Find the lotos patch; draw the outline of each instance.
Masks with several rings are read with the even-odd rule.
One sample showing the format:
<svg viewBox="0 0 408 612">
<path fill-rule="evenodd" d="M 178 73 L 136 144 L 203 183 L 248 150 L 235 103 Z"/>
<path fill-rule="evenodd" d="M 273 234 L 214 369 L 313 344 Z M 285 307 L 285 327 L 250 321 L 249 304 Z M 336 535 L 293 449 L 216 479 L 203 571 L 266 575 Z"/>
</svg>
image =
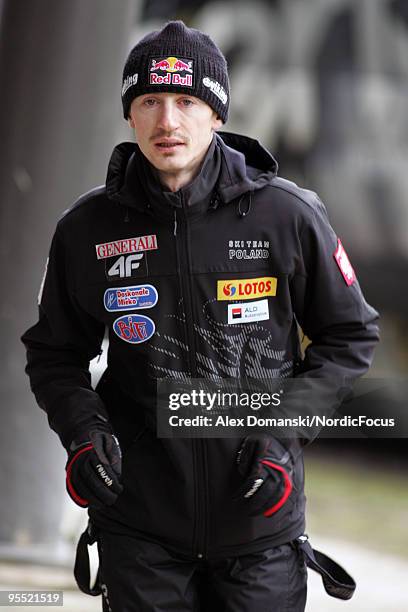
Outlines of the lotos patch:
<svg viewBox="0 0 408 612">
<path fill-rule="evenodd" d="M 261 297 L 276 296 L 277 288 L 277 277 L 260 277 L 262 278 L 223 280 L 217 280 L 217 300 L 239 300 L 252 299 Z"/>
</svg>

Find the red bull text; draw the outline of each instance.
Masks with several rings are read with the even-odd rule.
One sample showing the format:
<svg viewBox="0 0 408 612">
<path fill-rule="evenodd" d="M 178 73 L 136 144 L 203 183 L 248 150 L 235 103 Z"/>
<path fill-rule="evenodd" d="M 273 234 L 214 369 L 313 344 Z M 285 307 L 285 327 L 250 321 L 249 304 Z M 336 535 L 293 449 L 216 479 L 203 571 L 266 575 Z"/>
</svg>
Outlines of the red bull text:
<svg viewBox="0 0 408 612">
<path fill-rule="evenodd" d="M 161 59 L 153 59 L 152 58 L 149 71 L 150 75 L 149 83 L 155 85 L 174 85 L 192 87 L 193 85 L 193 60 L 183 59 L 175 57 L 168 57 Z"/>
</svg>

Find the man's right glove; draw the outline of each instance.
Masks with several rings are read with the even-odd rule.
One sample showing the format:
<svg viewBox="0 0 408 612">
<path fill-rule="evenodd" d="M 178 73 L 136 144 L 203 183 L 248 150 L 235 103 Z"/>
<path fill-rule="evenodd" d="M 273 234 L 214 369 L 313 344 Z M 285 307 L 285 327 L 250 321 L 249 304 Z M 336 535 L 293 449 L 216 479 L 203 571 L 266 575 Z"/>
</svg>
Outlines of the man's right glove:
<svg viewBox="0 0 408 612">
<path fill-rule="evenodd" d="M 70 446 L 66 468 L 66 484 L 67 490 L 72 500 L 81 507 L 86 507 L 90 504 L 96 507 L 114 504 L 124 487 L 120 484 L 121 468 L 121 451 L 118 441 L 112 432 L 107 422 L 101 417 L 99 421 L 95 421 L 87 427 L 86 432 L 76 437 Z"/>
<path fill-rule="evenodd" d="M 292 456 L 286 448 L 275 438 L 267 436 L 248 436 L 244 441 L 237 455 L 237 464 L 239 472 L 245 479 L 239 493 L 240 497 L 248 500 L 248 508 L 251 515 L 263 514 L 265 517 L 269 517 L 279 510 L 287 501 L 293 488 L 292 482 L 293 460 Z"/>
</svg>

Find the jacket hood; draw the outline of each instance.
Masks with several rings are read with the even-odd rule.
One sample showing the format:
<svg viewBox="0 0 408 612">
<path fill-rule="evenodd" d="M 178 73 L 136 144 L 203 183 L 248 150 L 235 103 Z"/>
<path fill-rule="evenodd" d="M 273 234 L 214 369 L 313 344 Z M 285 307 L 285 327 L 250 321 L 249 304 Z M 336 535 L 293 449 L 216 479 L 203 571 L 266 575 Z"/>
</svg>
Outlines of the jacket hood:
<svg viewBox="0 0 408 612">
<path fill-rule="evenodd" d="M 211 144 L 198 174 L 192 182 L 174 193 L 165 191 L 160 183 L 156 169 L 151 165 L 135 143 L 125 142 L 118 145 L 114 149 L 109 163 L 106 183 L 107 195 L 109 199 L 123 205 L 145 212 L 152 208 L 159 208 L 163 211 L 182 206 L 182 200 L 189 208 L 202 211 L 210 206 L 215 208 L 220 204 L 226 204 L 239 197 L 262 188 L 276 176 L 278 167 L 276 160 L 259 142 L 248 137 L 226 132 L 216 132 Z"/>
</svg>

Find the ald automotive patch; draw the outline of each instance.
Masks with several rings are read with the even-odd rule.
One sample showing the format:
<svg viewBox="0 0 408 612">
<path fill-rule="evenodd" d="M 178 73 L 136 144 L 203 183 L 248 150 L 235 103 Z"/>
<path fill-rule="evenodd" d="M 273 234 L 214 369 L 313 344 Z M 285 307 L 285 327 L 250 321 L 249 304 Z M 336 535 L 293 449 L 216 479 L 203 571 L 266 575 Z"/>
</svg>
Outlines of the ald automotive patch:
<svg viewBox="0 0 408 612">
<path fill-rule="evenodd" d="M 228 324 L 233 325 L 231 324 L 251 323 L 257 321 L 269 320 L 269 313 L 268 300 L 266 299 L 260 300 L 251 302 L 228 304 Z"/>
<path fill-rule="evenodd" d="M 259 278 L 230 280 L 217 280 L 217 300 L 241 300 L 265 297 L 272 297 L 276 296 L 277 288 L 277 277 L 263 277 Z"/>
<path fill-rule="evenodd" d="M 144 285 L 140 285 L 116 288 L 106 290 L 104 296 L 104 305 L 106 310 L 110 312 L 129 310 L 145 309 L 154 307 L 158 300 L 158 293 L 155 287 L 149 284 Z"/>
</svg>

